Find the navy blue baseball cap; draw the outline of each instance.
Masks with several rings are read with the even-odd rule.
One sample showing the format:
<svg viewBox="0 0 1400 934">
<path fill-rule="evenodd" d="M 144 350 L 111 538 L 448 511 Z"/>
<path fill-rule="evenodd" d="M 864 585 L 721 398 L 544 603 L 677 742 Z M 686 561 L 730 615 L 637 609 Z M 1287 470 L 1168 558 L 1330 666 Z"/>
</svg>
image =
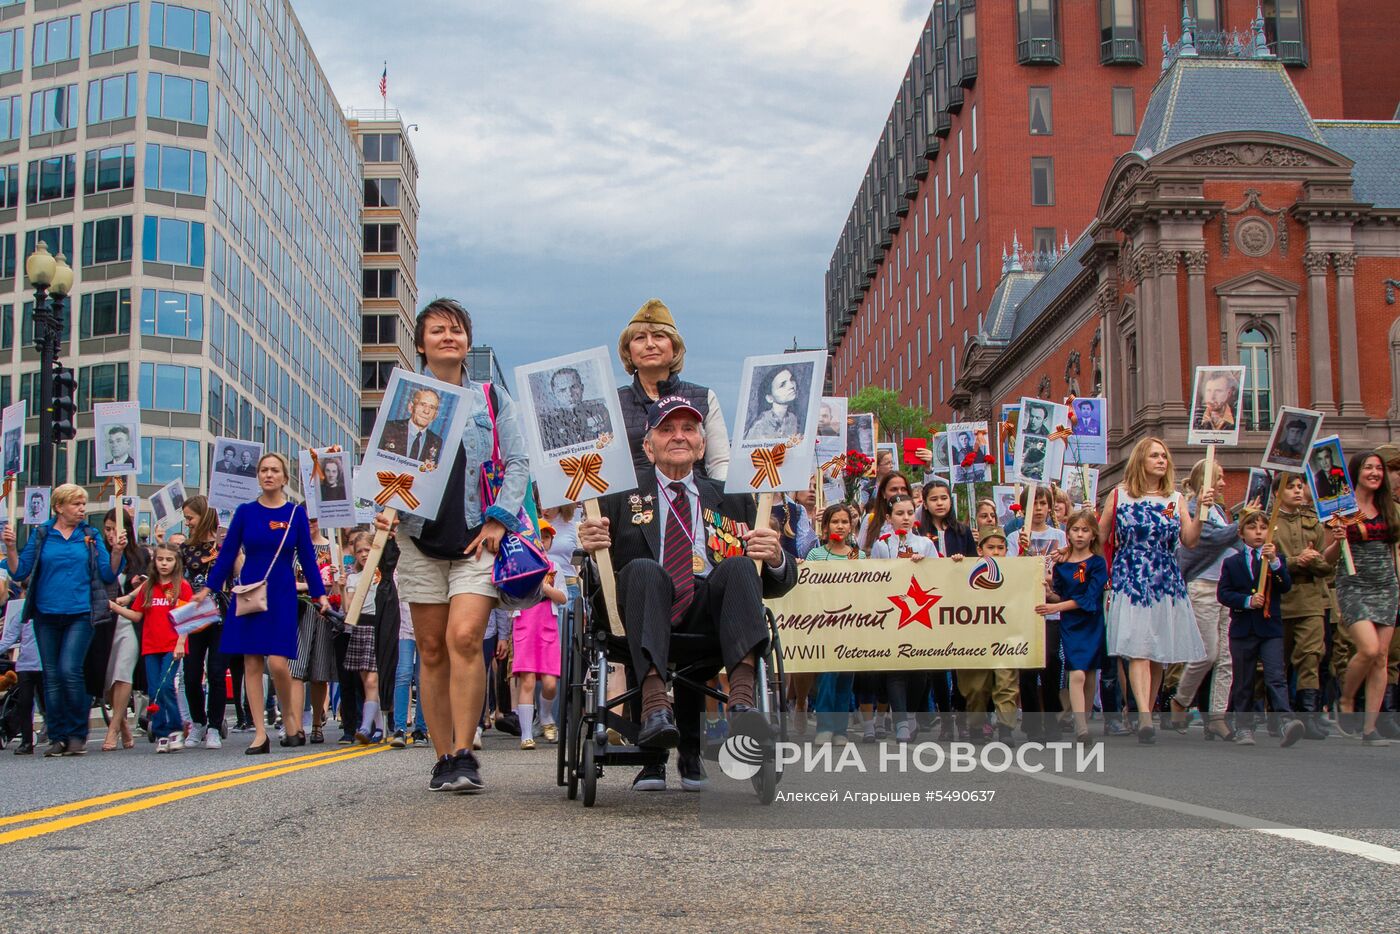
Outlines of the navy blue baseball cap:
<svg viewBox="0 0 1400 934">
<path fill-rule="evenodd" d="M 663 423 L 666 419 L 679 412 L 687 412 L 693 415 L 697 421 L 703 421 L 703 417 L 700 411 L 684 397 L 672 395 L 660 399 L 649 408 L 646 424 L 647 431 L 653 430 Z"/>
</svg>

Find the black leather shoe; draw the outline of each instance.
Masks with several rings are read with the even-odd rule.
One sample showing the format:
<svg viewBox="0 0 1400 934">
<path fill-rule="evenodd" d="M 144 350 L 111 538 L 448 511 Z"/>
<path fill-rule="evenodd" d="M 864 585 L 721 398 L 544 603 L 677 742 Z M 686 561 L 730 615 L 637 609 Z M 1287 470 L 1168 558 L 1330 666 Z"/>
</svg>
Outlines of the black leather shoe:
<svg viewBox="0 0 1400 934">
<path fill-rule="evenodd" d="M 708 780 L 701 756 L 695 753 L 680 752 L 678 756 L 678 771 L 680 775 L 682 790 L 696 792 L 705 790 L 708 786 Z"/>
<path fill-rule="evenodd" d="M 768 740 L 772 738 L 772 728 L 767 717 L 756 708 L 745 704 L 731 704 L 728 708 L 729 734 L 741 733 L 762 740 Z"/>
<path fill-rule="evenodd" d="M 665 791 L 666 787 L 665 764 L 643 766 L 635 778 L 632 787 L 633 791 Z"/>
<path fill-rule="evenodd" d="M 648 748 L 671 749 L 679 743 L 679 734 L 672 711 L 664 708 L 653 712 L 644 719 L 637 740 L 637 746 Z"/>
<path fill-rule="evenodd" d="M 13 751 L 15 755 L 32 755 L 35 748 L 33 742 L 21 742 Z"/>
</svg>

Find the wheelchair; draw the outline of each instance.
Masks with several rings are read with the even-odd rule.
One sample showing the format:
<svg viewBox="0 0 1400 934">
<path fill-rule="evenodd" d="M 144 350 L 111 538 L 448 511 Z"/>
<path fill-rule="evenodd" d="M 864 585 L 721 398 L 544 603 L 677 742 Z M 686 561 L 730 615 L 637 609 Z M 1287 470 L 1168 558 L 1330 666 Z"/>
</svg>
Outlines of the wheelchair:
<svg viewBox="0 0 1400 934">
<path fill-rule="evenodd" d="M 576 800 L 582 791 L 583 806 L 592 808 L 596 801 L 598 782 L 606 766 L 643 766 L 665 764 L 671 750 L 637 747 L 641 690 L 636 678 L 630 678 L 626 693 L 607 699 L 607 664 L 622 663 L 631 669 L 631 654 L 619 620 L 606 619 L 597 565 L 584 552 L 575 552 L 575 564 L 579 572 L 580 596 L 570 603 L 562 635 L 562 696 L 557 753 L 557 785 L 567 788 L 568 799 Z M 726 693 L 706 683 L 723 668 L 716 636 L 705 634 L 676 633 L 672 635 L 670 673 L 673 685 L 682 686 L 722 703 L 729 702 Z M 755 661 L 756 708 L 767 720 L 773 740 L 786 741 L 788 724 L 783 695 L 784 676 L 780 641 L 773 615 L 764 609 L 770 637 L 769 651 Z M 761 804 L 768 805 L 775 799 L 780 775 L 770 745 L 759 769 L 751 781 Z M 609 728 L 625 739 L 624 746 L 609 742 Z M 630 716 L 620 715 L 610 708 L 623 708 Z"/>
</svg>

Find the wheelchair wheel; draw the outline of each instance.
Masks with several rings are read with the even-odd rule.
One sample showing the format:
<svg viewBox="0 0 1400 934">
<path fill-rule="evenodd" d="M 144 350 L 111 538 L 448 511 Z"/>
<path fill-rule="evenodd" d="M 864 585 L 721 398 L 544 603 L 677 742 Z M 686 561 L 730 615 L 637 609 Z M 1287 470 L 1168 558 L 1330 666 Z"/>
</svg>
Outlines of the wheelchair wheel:
<svg viewBox="0 0 1400 934">
<path fill-rule="evenodd" d="M 598 777 L 598 769 L 595 760 L 597 744 L 593 737 L 589 736 L 584 744 L 582 762 L 583 804 L 587 809 L 595 806 Z"/>
<path fill-rule="evenodd" d="M 772 804 L 776 796 L 779 774 L 774 760 L 766 759 L 758 772 L 751 780 L 761 805 L 767 806 Z"/>
<path fill-rule="evenodd" d="M 570 744 L 571 712 L 574 683 L 572 676 L 572 612 L 566 616 L 565 631 L 562 635 L 562 660 L 561 667 L 563 686 L 563 696 L 559 705 L 560 713 L 558 728 L 560 739 L 557 745 L 556 784 L 562 787 L 566 785 Z"/>
</svg>

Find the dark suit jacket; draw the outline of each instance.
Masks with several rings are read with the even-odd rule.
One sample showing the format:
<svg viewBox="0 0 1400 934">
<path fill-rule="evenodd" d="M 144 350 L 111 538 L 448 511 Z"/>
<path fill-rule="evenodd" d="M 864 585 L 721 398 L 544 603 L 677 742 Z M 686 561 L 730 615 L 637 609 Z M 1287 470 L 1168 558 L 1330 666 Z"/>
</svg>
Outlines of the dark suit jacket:
<svg viewBox="0 0 1400 934">
<path fill-rule="evenodd" d="M 409 419 L 388 421 L 380 438 L 380 449 L 409 458 Z M 442 438 L 428 428 L 424 433 L 424 445 L 421 460 L 437 463 L 442 460 Z"/>
<path fill-rule="evenodd" d="M 1219 603 L 1229 608 L 1231 615 L 1229 637 L 1259 636 L 1267 638 L 1282 637 L 1281 594 L 1291 589 L 1291 577 L 1287 569 L 1287 557 L 1280 552 L 1277 556 L 1280 562 L 1279 570 L 1268 570 L 1272 580 L 1269 590 L 1267 610 L 1250 608 L 1248 604 L 1255 591 L 1257 580 L 1248 569 L 1248 551 L 1239 551 L 1227 558 L 1223 563 L 1217 589 Z"/>
<path fill-rule="evenodd" d="M 653 470 L 641 476 L 636 490 L 602 497 L 599 501 L 601 515 L 609 519 L 614 569 L 619 574 L 629 561 L 640 559 L 658 560 L 666 506 L 661 502 L 655 474 Z M 752 527 L 756 516 L 756 504 L 753 497 L 740 494 L 724 494 L 722 483 L 697 475 L 694 482 L 700 494 L 701 526 L 695 533 L 708 539 L 712 530 L 706 521 L 704 511 L 709 510 L 724 519 Z M 795 586 L 797 577 L 796 562 L 789 556 L 779 570 L 765 564 L 761 576 L 764 598 L 775 598 L 784 595 Z M 633 523 L 633 515 L 645 516 L 648 521 Z M 632 496 L 639 497 L 641 509 L 634 507 Z M 751 560 L 741 555 L 720 560 Z M 719 564 L 712 552 L 710 558 L 712 564 Z"/>
</svg>

